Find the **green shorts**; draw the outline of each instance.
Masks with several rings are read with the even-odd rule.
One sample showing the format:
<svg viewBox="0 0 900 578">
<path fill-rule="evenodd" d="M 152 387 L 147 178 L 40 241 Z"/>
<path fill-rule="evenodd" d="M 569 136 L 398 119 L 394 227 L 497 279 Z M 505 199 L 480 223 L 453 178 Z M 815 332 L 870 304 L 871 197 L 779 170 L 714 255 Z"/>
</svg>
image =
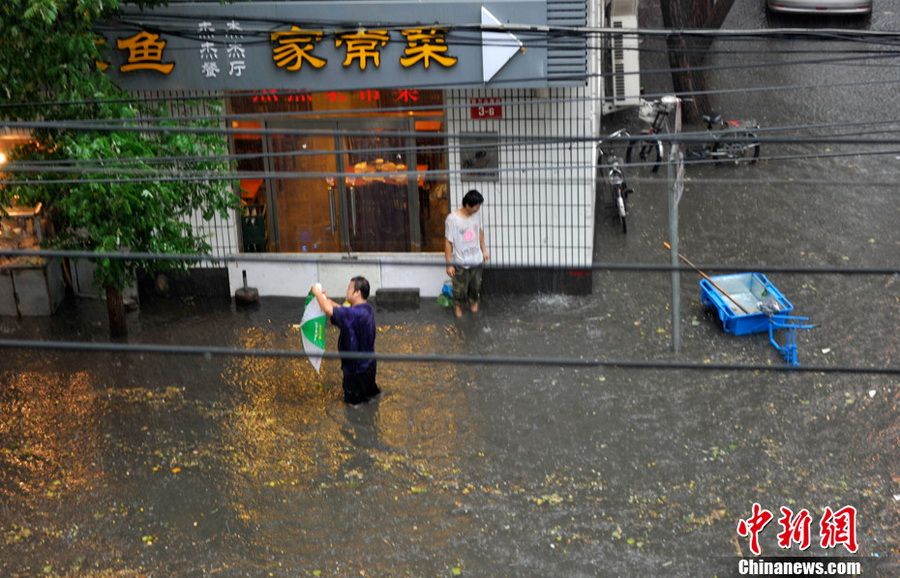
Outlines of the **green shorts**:
<svg viewBox="0 0 900 578">
<path fill-rule="evenodd" d="M 471 303 L 478 303 L 480 300 L 480 294 L 482 282 L 482 275 L 483 267 L 478 266 L 466 269 L 462 267 L 456 267 L 456 272 L 452 280 L 453 294 L 454 302 L 458 304 Z"/>
</svg>

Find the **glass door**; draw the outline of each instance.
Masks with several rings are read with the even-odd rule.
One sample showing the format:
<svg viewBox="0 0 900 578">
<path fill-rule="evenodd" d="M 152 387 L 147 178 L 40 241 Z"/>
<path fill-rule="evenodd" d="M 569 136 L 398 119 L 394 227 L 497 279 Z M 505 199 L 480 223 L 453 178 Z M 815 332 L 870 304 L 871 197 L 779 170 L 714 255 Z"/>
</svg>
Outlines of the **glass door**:
<svg viewBox="0 0 900 578">
<path fill-rule="evenodd" d="M 276 209 L 271 214 L 275 252 L 338 252 L 343 250 L 341 212 L 337 178 L 333 176 L 338 170 L 335 134 L 336 124 L 323 122 L 271 121 L 266 124 L 271 129 L 310 130 L 307 134 L 270 134 L 267 140 L 269 170 L 275 175 L 270 184 L 271 205 Z M 288 173 L 281 179 L 278 173 Z M 311 173 L 305 178 L 301 173 Z"/>
<path fill-rule="evenodd" d="M 290 129 L 294 134 L 269 134 L 267 141 L 267 165 L 272 175 L 269 191 L 272 224 L 273 250 L 279 252 L 403 252 L 420 251 L 422 236 L 416 170 L 415 140 L 411 135 L 411 125 L 406 119 L 386 118 L 347 118 L 334 121 L 283 120 L 266 123 L 270 129 Z"/>
<path fill-rule="evenodd" d="M 420 249 L 421 233 L 419 225 L 418 196 L 415 176 L 408 173 L 416 167 L 413 140 L 409 135 L 410 124 L 402 119 L 347 119 L 339 122 L 342 170 L 349 175 L 343 180 L 342 200 L 345 211 L 346 237 L 349 250 L 360 252 L 407 252 Z"/>
</svg>

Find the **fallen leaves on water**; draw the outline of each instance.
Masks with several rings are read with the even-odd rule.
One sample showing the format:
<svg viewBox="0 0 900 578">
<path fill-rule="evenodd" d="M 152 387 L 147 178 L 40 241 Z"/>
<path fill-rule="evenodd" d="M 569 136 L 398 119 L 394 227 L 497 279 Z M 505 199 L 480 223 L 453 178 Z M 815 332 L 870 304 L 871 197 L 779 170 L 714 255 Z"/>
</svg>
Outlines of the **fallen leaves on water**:
<svg viewBox="0 0 900 578">
<path fill-rule="evenodd" d="M 562 504 L 564 500 L 557 492 L 552 494 L 546 494 L 539 497 L 534 497 L 530 498 L 532 502 L 539 506 L 543 505 L 545 503 L 552 505 L 557 505 Z"/>
<path fill-rule="evenodd" d="M 462 568 L 458 566 L 454 566 L 456 567 L 451 568 L 451 574 L 454 576 L 460 576 L 462 573 Z"/>
<path fill-rule="evenodd" d="M 420 494 L 427 493 L 428 490 L 426 486 L 420 485 L 414 485 L 416 486 L 411 486 L 409 490 L 411 494 Z"/>
<path fill-rule="evenodd" d="M 144 535 L 141 539 L 143 543 L 147 546 L 152 546 L 156 540 L 156 538 L 152 535 L 147 534 L 149 535 Z"/>
<path fill-rule="evenodd" d="M 10 530 L 5 533 L 5 544 L 10 545 L 26 540 L 32 536 L 32 530 L 26 527 L 15 525 L 17 524 L 12 524 Z"/>
<path fill-rule="evenodd" d="M 691 513 L 683 518 L 683 521 L 687 524 L 696 527 L 710 526 L 714 523 L 725 518 L 728 510 L 722 508 L 712 510 L 709 514 L 702 516 L 698 516 L 693 513 Z"/>
<path fill-rule="evenodd" d="M 350 479 L 363 480 L 364 476 L 363 472 L 357 469 L 351 469 L 344 474 L 345 478 Z"/>
</svg>

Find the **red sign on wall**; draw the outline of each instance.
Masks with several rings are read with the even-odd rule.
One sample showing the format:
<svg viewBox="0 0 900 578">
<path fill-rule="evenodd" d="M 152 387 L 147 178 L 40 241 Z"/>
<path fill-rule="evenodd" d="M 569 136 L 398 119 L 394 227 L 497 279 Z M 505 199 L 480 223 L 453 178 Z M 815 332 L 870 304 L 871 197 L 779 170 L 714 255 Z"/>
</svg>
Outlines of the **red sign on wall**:
<svg viewBox="0 0 900 578">
<path fill-rule="evenodd" d="M 498 97 L 492 97 L 490 98 L 472 98 L 471 101 L 470 115 L 471 119 L 498 119 L 502 118 L 502 100 Z"/>
</svg>

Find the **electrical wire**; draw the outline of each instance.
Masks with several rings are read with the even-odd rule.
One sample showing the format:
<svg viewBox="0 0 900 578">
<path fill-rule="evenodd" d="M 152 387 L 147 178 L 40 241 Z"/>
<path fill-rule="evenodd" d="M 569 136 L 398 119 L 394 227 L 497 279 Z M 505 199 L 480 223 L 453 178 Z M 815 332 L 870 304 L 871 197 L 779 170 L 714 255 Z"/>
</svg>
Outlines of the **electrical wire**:
<svg viewBox="0 0 900 578">
<path fill-rule="evenodd" d="M 865 56 L 836 59 L 813 59 L 802 61 L 776 62 L 772 61 L 756 64 L 718 65 L 650 70 L 644 69 L 637 71 L 618 73 L 586 73 L 583 78 L 610 78 L 629 75 L 644 76 L 656 73 L 700 72 L 749 69 L 758 67 L 769 69 L 778 66 L 788 66 L 818 64 L 835 64 L 854 63 L 855 67 L 866 66 L 859 64 L 858 60 L 869 60 L 876 57 Z M 305 116 L 315 116 L 321 119 L 323 111 L 314 110 L 304 111 L 281 111 L 271 112 L 205 115 L 192 115 L 190 119 L 179 116 L 144 116 L 127 119 L 104 119 L 97 122 L 130 124 L 129 123 L 204 121 L 220 120 L 229 121 L 245 119 L 273 118 L 278 117 L 301 118 Z M 431 111 L 440 112 L 455 109 L 463 109 L 471 107 L 471 103 L 462 103 L 406 107 L 389 107 L 353 109 L 346 110 L 351 114 L 358 115 L 372 112 L 381 113 L 414 111 L 419 112 Z M 602 100 L 596 97 L 563 98 L 544 99 L 508 99 L 504 104 L 511 106 L 518 104 L 560 104 L 566 102 L 590 102 Z M 900 58 L 900 52 L 879 55 L 877 58 Z M 90 124 L 95 121 L 82 121 L 71 119 L 71 122 Z M 880 63 L 871 65 L 884 69 L 887 65 Z M 142 102 L 153 104 L 153 100 L 149 99 Z M 60 122 L 65 119 L 53 119 Z M 690 94 L 700 94 L 698 91 Z M 8 107 L 17 105 L 2 105 Z"/>
<path fill-rule="evenodd" d="M 174 101 L 219 100 L 226 97 L 253 96 L 260 94 L 261 90 L 251 91 L 230 91 L 201 95 L 169 97 L 161 96 L 149 98 L 144 96 L 125 99 L 95 100 L 15 103 L 0 104 L 0 108 L 31 107 L 44 107 L 49 105 L 118 103 L 148 103 Z M 849 86 L 869 86 L 900 83 L 900 80 L 883 79 L 875 81 L 805 85 L 776 85 L 748 88 L 695 91 L 676 93 L 684 98 L 694 95 L 703 95 L 724 94 L 737 91 L 747 92 L 831 88 L 839 88 Z M 467 82 L 451 83 L 441 82 L 433 84 L 419 84 L 416 89 L 451 89 L 455 88 L 484 89 L 485 87 Z M 535 103 L 539 102 L 554 104 L 565 102 L 581 102 L 588 101 L 611 102 L 616 97 L 581 97 L 566 99 L 532 99 L 524 102 Z M 613 73 L 585 73 L 575 75 L 555 77 L 553 81 L 573 80 L 584 81 L 592 77 L 612 76 Z M 174 121 L 185 120 L 180 117 L 141 117 L 134 119 L 106 119 L 102 122 L 147 122 L 154 118 L 161 118 Z M 413 109 L 418 111 L 468 107 L 471 104 L 441 105 L 417 107 Z M 301 93 L 308 94 L 305 89 L 278 89 L 273 93 L 265 92 L 277 96 Z M 540 80 L 536 78 L 503 79 L 502 84 L 512 84 Z M 670 95 L 672 91 L 664 93 L 656 93 L 642 95 L 650 99 Z M 278 115 L 292 112 L 297 115 L 310 114 L 318 111 L 284 111 Z M 239 115 L 212 115 L 208 118 L 239 118 Z M 390 109 L 383 109 L 371 109 L 380 113 Z M 673 69 L 659 69 L 670 74 Z M 690 71 L 696 68 L 684 68 L 680 71 Z M 629 74 L 641 75 L 641 71 L 637 71 Z M 364 109 L 354 110 L 355 113 L 364 112 Z M 398 110 L 406 111 L 410 108 L 398 108 Z M 244 113 L 248 117 L 256 113 Z M 565 87 L 554 87 L 559 90 Z M 93 121 L 78 121 L 88 123 Z"/>
<path fill-rule="evenodd" d="M 37 250 L 0 248 L 0 256 L 39 258 L 100 259 L 112 259 L 142 261 L 235 263 L 262 263 L 299 264 L 303 263 L 353 265 L 379 265 L 406 266 L 447 267 L 442 253 L 433 253 L 434 260 L 393 258 L 389 261 L 373 258 L 360 257 L 358 253 L 348 253 L 346 257 L 327 257 L 305 254 L 283 253 L 268 253 L 264 254 L 246 253 L 218 256 L 189 253 L 165 253 L 45 249 Z M 888 276 L 900 274 L 900 264 L 887 267 L 807 266 L 803 267 L 754 264 L 701 264 L 696 267 L 709 271 L 734 272 L 754 271 L 764 273 L 819 275 L 870 276 Z M 677 271 L 694 272 L 694 268 L 682 265 L 630 262 L 595 262 L 590 264 L 578 265 L 558 264 L 551 268 L 562 270 L 578 269 L 582 270 L 652 272 L 656 273 Z M 497 266 L 500 270 L 506 267 Z"/>
<path fill-rule="evenodd" d="M 355 153 L 356 149 L 310 149 L 306 148 L 279 151 L 197 156 L 137 157 L 119 157 L 112 159 L 54 159 L 50 160 L 16 161 L 7 166 L 7 170 L 15 170 L 21 167 L 42 166 L 80 166 L 89 165 L 108 166 L 121 163 L 160 164 L 180 162 L 197 163 L 308 156 Z M 754 128 L 753 133 L 758 134 L 796 130 L 809 130 L 832 129 L 899 125 L 896 131 L 885 130 L 850 133 L 837 133 L 841 136 L 854 136 L 880 134 L 890 134 L 900 131 L 900 119 L 771 126 Z M 225 119 L 248 118 L 279 118 L 283 116 L 303 116 L 316 111 L 283 111 L 274 113 L 252 113 L 237 115 L 227 115 L 220 117 Z M 415 150 L 427 152 L 476 149 L 481 148 L 478 144 L 445 145 L 418 145 Z M 379 153 L 406 152 L 408 147 L 384 147 L 366 148 L 367 152 Z M 359 113 L 401 110 L 405 109 L 385 108 L 387 109 L 353 109 Z M 501 149 L 508 150 L 519 145 L 514 142 L 505 142 L 498 145 Z M 654 135 L 642 133 L 636 137 L 648 142 L 654 140 Z M 422 132 L 418 140 L 429 140 L 426 132 Z M 638 163 L 633 166 L 645 166 L 656 163 Z M 557 143 L 537 143 L 551 146 Z M 776 157 L 767 157 L 759 160 L 770 160 Z M 214 116 L 202 117 L 208 119 L 217 118 Z M 777 157 L 781 158 L 801 158 L 799 157 Z M 701 131 L 695 134 L 706 134 Z M 535 146 L 532 142 L 527 145 Z"/>
<path fill-rule="evenodd" d="M 419 355 L 326 353 L 323 358 L 376 359 L 392 362 L 533 366 L 541 365 L 571 367 L 605 367 L 650 370 L 719 371 L 768 371 L 810 373 L 899 374 L 900 367 L 820 366 L 793 367 L 761 365 L 715 364 L 684 362 L 570 358 L 494 356 L 490 357 L 426 354 Z M 103 351 L 119 353 L 145 353 L 177 355 L 276 357 L 281 358 L 306 358 L 306 353 L 290 350 L 239 349 L 220 347 L 44 341 L 14 340 L 0 340 L 0 347 L 39 350 L 88 351 Z M 164 255 L 148 253 L 136 253 L 77 251 L 5 251 L 0 255 L 48 257 L 147 259 L 183 261 L 200 260 L 216 262 L 307 262 L 348 264 L 346 259 L 328 259 L 291 255 L 285 260 L 286 255 L 269 255 L 257 257 L 247 254 L 224 257 L 193 255 Z M 853 275 L 900 275 L 899 268 L 797 267 L 743 267 L 704 265 L 707 270 L 734 271 L 758 270 L 762 272 Z M 800 37 L 836 41 L 859 42 L 869 38 L 878 38 L 884 44 L 896 42 L 900 37 L 894 33 L 884 35 L 870 31 L 865 34 L 847 34 L 843 31 L 816 31 L 782 30 L 778 38 Z M 844 135 L 839 141 L 836 137 L 768 139 L 761 137 L 758 142 L 772 144 L 900 144 L 900 140 L 849 138 Z M 894 58 L 893 53 L 876 56 L 850 57 L 778 63 L 763 63 L 752 65 L 715 65 L 693 68 L 688 70 L 733 70 L 760 66 L 814 64 L 832 64 L 879 58 Z M 594 263 L 578 269 L 641 271 L 693 271 L 689 267 L 633 263 Z M 772 39 L 772 30 L 760 35 L 745 31 L 719 31 L 711 35 L 718 39 Z M 709 134 L 704 140 L 691 140 L 690 135 L 653 135 L 667 142 L 699 143 L 709 141 Z M 852 83 L 828 85 L 832 87 L 894 84 L 899 81 L 887 80 L 873 83 Z M 702 31 L 678 31 L 684 37 L 709 37 Z M 609 34 L 613 33 L 632 34 L 628 30 L 590 29 L 596 33 Z M 748 92 L 748 89 L 726 89 L 722 91 L 704 91 L 691 94 L 718 94 L 735 91 Z M 753 87 L 753 90 L 790 90 L 798 87 Z M 675 35 L 673 31 L 656 31 L 660 37 L 668 38 Z M 550 80 L 587 78 L 588 74 L 568 77 L 560 76 Z M 413 133 L 418 138 L 435 138 L 442 135 Z M 71 167 L 50 167 L 46 168 L 73 173 Z M 99 129 L 91 125 L 90 130 L 122 130 L 101 125 Z M 267 178 L 287 178 L 280 173 L 267 173 Z M 896 154 L 896 151 L 883 151 L 857 154 Z M 164 122 L 151 117 L 136 122 Z M 411 260 L 407 264 L 420 266 L 430 264 Z M 353 259 L 353 264 L 367 264 L 366 259 Z M 33 128 L 68 128 L 61 123 L 54 127 L 49 126 Z M 654 31 L 641 31 L 641 35 L 654 36 Z M 252 129 L 246 132 L 264 134 L 261 129 Z M 659 69 L 658 73 L 672 73 L 671 69 Z M 359 176 L 352 173 L 334 173 L 334 175 Z M 3 108 L 27 105 L 3 104 Z M 812 155 L 788 158 L 820 158 Z M 392 260 L 391 264 L 405 264 L 402 260 Z M 240 134 L 226 129 L 221 134 Z M 441 260 L 433 265 L 442 267 L 446 264 Z M 147 127 L 132 127 L 148 133 Z M 226 160 L 235 160 L 233 155 L 224 155 Z M 178 100 L 196 100 L 196 97 L 185 97 Z M 237 178 L 247 178 L 245 173 L 238 173 Z M 784 181 L 791 184 L 801 184 L 801 181 Z M 822 89 L 823 85 L 803 87 Z M 26 167 L 13 167 L 9 170 L 22 170 Z M 577 29 L 553 29 L 559 32 Z M 266 134 L 297 134 L 285 133 L 266 132 Z M 51 181 L 35 181 L 44 185 Z M 524 82 L 521 78 L 509 82 Z M 310 173 L 299 173 L 308 178 Z M 630 141 L 639 142 L 639 136 Z M 544 141 L 549 144 L 562 141 Z M 6 180 L 7 184 L 20 182 Z M 439 88 L 449 88 L 445 83 Z M 378 259 L 372 264 L 382 264 Z M 595 76 L 611 76 L 607 73 Z M 512 27 L 503 27 L 504 32 Z M 439 174 L 450 174 L 449 170 Z"/>
<path fill-rule="evenodd" d="M 670 74 L 677 71 L 732 69 L 754 67 L 767 67 L 785 65 L 793 65 L 813 63 L 825 63 L 830 59 L 817 59 L 819 60 L 802 61 L 772 62 L 753 64 L 725 65 L 714 65 L 707 67 L 696 67 L 681 69 L 661 69 L 654 71 L 644 70 L 633 74 Z M 592 76 L 607 77 L 616 75 L 613 73 L 600 73 L 596 74 L 581 74 L 572 76 L 558 77 L 558 80 L 568 79 L 573 80 L 584 80 Z M 847 57 L 831 60 L 837 62 L 856 59 L 891 57 L 891 53 L 884 54 L 858 57 Z M 502 82 L 517 83 L 539 80 L 535 78 L 518 78 L 505 80 Z M 441 88 L 453 88 L 453 83 L 448 84 L 444 82 L 434 86 Z M 4 107 L 23 106 L 30 106 L 29 102 L 21 104 L 5 104 Z M 460 83 L 460 86 L 473 86 L 470 82 Z M 606 47 L 599 47 L 596 49 L 606 49 Z"/>
<path fill-rule="evenodd" d="M 303 148 L 282 151 L 208 155 L 189 155 L 158 157 L 118 157 L 110 159 L 51 159 L 27 161 L 14 161 L 4 166 L 7 172 L 40 172 L 40 168 L 45 167 L 47 172 L 72 172 L 77 168 L 79 173 L 96 172 L 89 167 L 110 169 L 120 165 L 136 164 L 140 165 L 203 164 L 233 161 L 325 156 L 359 153 L 359 149 L 318 149 Z M 774 156 L 761 156 L 755 160 L 764 161 L 882 155 L 896 154 L 900 151 L 885 150 L 881 151 L 857 151 L 842 153 L 823 153 Z M 851 123 L 839 123 L 816 125 L 753 128 L 752 132 L 756 135 L 772 132 L 782 132 L 798 128 L 844 127 L 893 124 L 899 121 L 886 121 Z M 416 145 L 416 152 L 442 152 L 480 150 L 484 146 L 478 143 L 468 144 L 461 143 L 457 145 L 446 144 L 436 145 Z M 518 143 L 509 140 L 497 144 L 498 149 L 508 151 L 523 146 L 549 149 L 569 141 L 535 142 Z M 364 150 L 371 154 L 400 153 L 404 154 L 409 150 L 406 146 L 368 147 Z M 642 134 L 628 137 L 626 142 L 649 146 L 656 143 L 658 134 Z M 835 134 L 834 137 L 858 136 L 880 134 L 894 134 L 900 132 L 900 125 L 897 130 L 871 131 Z M 729 159 L 717 159 L 703 160 L 685 160 L 686 165 L 730 163 Z M 708 132 L 678 133 L 685 134 L 708 135 L 712 138 L 730 135 L 726 132 Z M 635 167 L 654 166 L 665 163 L 631 161 L 626 165 Z M 619 142 L 619 138 L 604 140 L 608 137 L 598 137 L 597 142 Z M 413 172 L 417 175 L 435 174 L 426 170 Z M 764 138 L 753 138 L 752 142 L 767 143 Z M 417 140 L 430 140 L 426 132 Z M 807 144 L 801 138 L 796 144 Z M 384 138 L 389 139 L 392 133 L 386 133 Z M 574 168 L 569 165 L 555 168 Z M 608 166 L 601 163 L 597 168 Z M 271 174 L 281 174 L 276 170 Z M 414 174 L 408 171 L 401 174 Z"/>
<path fill-rule="evenodd" d="M 142 133 L 218 135 L 280 135 L 307 136 L 311 135 L 332 136 L 372 136 L 372 132 L 358 129 L 332 129 L 268 127 L 156 126 L 120 126 L 104 124 L 89 124 L 77 121 L 14 121 L 0 120 L 0 127 L 16 129 L 67 130 L 87 132 L 138 132 Z M 463 136 L 476 140 L 512 140 L 539 143 L 571 143 L 605 141 L 618 143 L 631 142 L 646 142 L 648 135 L 625 135 L 611 138 L 588 136 L 583 137 L 559 136 L 519 135 L 474 133 Z M 870 145 L 900 144 L 900 139 L 842 138 L 824 136 L 784 137 L 763 135 L 752 139 L 756 142 L 772 144 L 835 144 Z M 736 134 L 737 130 L 756 131 L 756 127 L 743 127 L 737 129 L 712 130 L 675 133 L 658 133 L 648 137 L 662 142 L 703 143 L 717 136 L 728 136 L 730 140 L 737 142 L 747 139 Z M 395 137 L 444 138 L 460 138 L 460 134 L 443 131 L 400 131 L 389 131 L 385 135 Z M 893 82 L 900 83 L 900 79 Z"/>
<path fill-rule="evenodd" d="M 584 37 L 602 35 L 634 35 L 666 38 L 673 37 L 721 38 L 726 39 L 769 39 L 783 37 L 791 39 L 835 40 L 854 41 L 871 38 L 891 40 L 900 40 L 900 33 L 893 31 L 867 30 L 852 30 L 836 28 L 772 28 L 761 30 L 733 29 L 699 29 L 629 28 L 590 26 L 563 26 L 507 23 L 497 26 L 483 24 L 479 22 L 465 23 L 451 23 L 431 22 L 427 25 L 450 31 L 463 31 L 478 34 L 484 31 L 561 35 L 567 37 Z M 215 14 L 216 20 L 229 20 L 285 26 L 296 25 L 300 20 L 305 27 L 320 26 L 330 29 L 351 30 L 374 28 L 398 31 L 407 28 L 424 26 L 421 21 L 398 22 L 394 21 L 382 21 L 364 22 L 358 20 L 312 18 L 290 19 L 250 16 L 234 13 Z M 169 10 L 165 12 L 124 12 L 112 21 L 139 29 L 151 23 L 194 22 L 203 16 Z M 197 33 L 196 27 L 184 29 L 186 33 Z M 257 32 L 268 34 L 272 29 L 261 29 Z"/>
<path fill-rule="evenodd" d="M 120 98 L 37 101 L 31 101 L 11 103 L 0 103 L 0 109 L 61 107 L 85 105 L 145 103 L 149 100 L 153 102 L 211 101 L 219 101 L 225 98 L 251 97 L 259 95 L 262 89 L 254 90 L 213 90 L 187 96 L 179 95 L 157 95 L 149 99 L 144 95 Z M 674 52 L 696 53 L 707 55 L 719 53 L 726 54 L 806 54 L 810 53 L 819 55 L 823 51 L 775 51 L 771 50 L 749 51 L 681 50 L 674 50 Z M 646 70 L 619 73 L 615 75 L 670 74 L 674 69 L 668 69 Z M 856 51 L 840 50 L 842 54 L 871 53 L 875 58 L 885 57 L 894 52 L 876 51 Z M 268 89 L 266 95 L 283 96 L 297 93 L 296 89 Z M 673 52 L 666 49 L 649 49 L 645 48 L 631 49 L 626 48 L 625 51 L 634 50 L 641 52 L 664 53 Z M 589 73 L 582 78 L 615 76 L 612 73 Z M 784 65 L 798 64 L 798 61 L 786 61 Z M 419 107 L 415 110 L 426 110 L 431 107 Z M 695 68 L 676 69 L 676 70 L 689 71 Z M 607 50 L 609 47 L 598 47 L 597 50 Z M 578 100 L 599 100 L 592 97 Z M 557 99 L 549 99 L 544 102 L 557 102 Z M 433 108 L 437 110 L 442 107 L 438 106 Z M 880 67 L 886 66 L 881 62 Z M 307 111 L 294 111 L 301 113 Z"/>
<path fill-rule="evenodd" d="M 117 178 L 14 179 L 0 178 L 0 184 L 24 186 L 44 185 L 119 184 L 162 182 L 188 182 L 233 181 L 244 179 L 283 180 L 292 179 L 365 178 L 366 173 L 345 172 L 249 171 L 223 172 L 202 172 L 179 169 L 173 172 L 154 173 L 146 170 L 109 167 L 33 166 L 17 168 L 14 164 L 9 166 L 7 172 L 89 174 L 115 174 Z M 705 159 L 686 160 L 682 163 L 687 166 L 747 164 L 751 162 L 822 159 L 873 156 L 900 156 L 900 149 L 895 150 L 861 151 L 771 156 L 763 156 L 753 159 L 747 157 L 737 160 L 725 157 Z M 612 161 L 588 165 L 505 167 L 493 168 L 490 172 L 519 174 L 524 173 L 543 173 L 563 170 L 574 171 L 589 171 L 609 169 L 613 166 Z M 390 171 L 390 175 L 404 175 L 408 178 L 478 175 L 484 173 L 485 168 L 471 169 L 433 169 L 410 171 Z M 824 182 L 811 180 L 807 183 L 831 186 L 858 186 L 895 187 L 896 183 L 882 181 Z M 667 161 L 633 161 L 625 164 L 617 157 L 622 168 L 644 168 L 665 165 Z M 763 179 L 743 179 L 741 184 L 772 183 L 795 184 L 803 181 Z M 566 183 L 593 183 L 596 177 L 583 178 L 568 176 Z M 559 183 L 557 178 L 538 178 L 529 179 L 535 183 Z M 696 179 L 687 182 L 702 183 L 705 179 Z"/>
<path fill-rule="evenodd" d="M 7 339 L 0 339 L 0 348 L 42 350 L 56 350 L 74 352 L 103 352 L 129 354 L 154 354 L 213 357 L 252 357 L 288 359 L 302 359 L 310 357 L 321 357 L 325 359 L 374 360 L 381 362 L 412 363 L 438 363 L 460 365 L 470 365 L 530 367 L 542 366 L 588 368 L 608 368 L 642 370 L 709 371 L 721 372 L 760 372 L 821 374 L 892 375 L 900 374 L 900 366 L 880 366 L 812 365 L 795 366 L 758 364 L 738 364 L 618 359 L 595 359 L 537 356 L 484 356 L 433 354 L 406 354 L 351 352 L 325 352 L 313 355 L 297 350 L 217 347 L 213 346 L 184 346 L 142 343 L 135 344 Z"/>
</svg>

